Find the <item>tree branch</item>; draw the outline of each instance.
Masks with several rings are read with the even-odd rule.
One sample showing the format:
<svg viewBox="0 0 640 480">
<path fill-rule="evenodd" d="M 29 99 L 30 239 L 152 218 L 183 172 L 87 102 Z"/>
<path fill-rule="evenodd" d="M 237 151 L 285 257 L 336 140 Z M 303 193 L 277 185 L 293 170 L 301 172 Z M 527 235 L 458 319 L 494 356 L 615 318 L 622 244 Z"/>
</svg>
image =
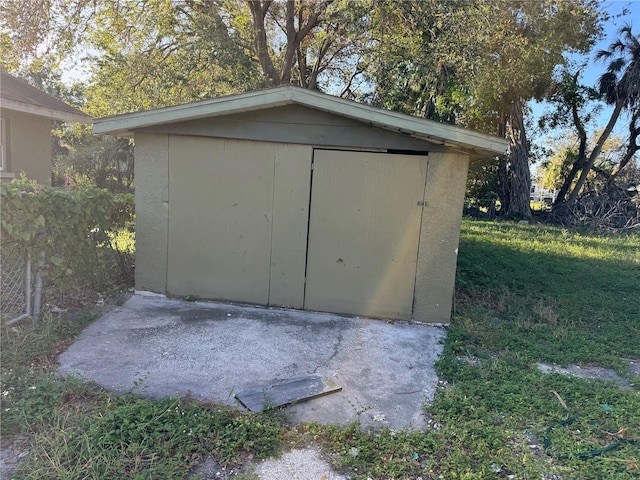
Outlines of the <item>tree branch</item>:
<svg viewBox="0 0 640 480">
<path fill-rule="evenodd" d="M 603 132 L 599 138 L 594 148 L 584 166 L 577 182 L 567 200 L 567 204 L 573 204 L 577 199 L 580 191 L 586 181 L 588 175 L 602 149 L 605 142 L 609 136 L 624 106 L 624 99 L 619 99 L 616 103 L 615 108 L 609 121 Z"/>
</svg>

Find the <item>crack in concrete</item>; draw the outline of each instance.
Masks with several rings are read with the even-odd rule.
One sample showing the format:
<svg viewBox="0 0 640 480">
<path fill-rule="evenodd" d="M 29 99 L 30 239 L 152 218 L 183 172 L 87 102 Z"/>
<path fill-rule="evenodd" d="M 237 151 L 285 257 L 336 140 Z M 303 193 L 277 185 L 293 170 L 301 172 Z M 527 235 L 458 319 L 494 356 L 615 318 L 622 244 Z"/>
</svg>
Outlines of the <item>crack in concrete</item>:
<svg viewBox="0 0 640 480">
<path fill-rule="evenodd" d="M 334 345 L 334 350 L 330 357 L 326 361 L 319 365 L 314 369 L 313 373 L 318 373 L 318 370 L 322 367 L 328 368 L 334 358 L 339 354 L 340 350 L 340 346 L 343 340 L 344 336 L 344 330 L 340 329 L 337 336 L 337 341 Z"/>
</svg>

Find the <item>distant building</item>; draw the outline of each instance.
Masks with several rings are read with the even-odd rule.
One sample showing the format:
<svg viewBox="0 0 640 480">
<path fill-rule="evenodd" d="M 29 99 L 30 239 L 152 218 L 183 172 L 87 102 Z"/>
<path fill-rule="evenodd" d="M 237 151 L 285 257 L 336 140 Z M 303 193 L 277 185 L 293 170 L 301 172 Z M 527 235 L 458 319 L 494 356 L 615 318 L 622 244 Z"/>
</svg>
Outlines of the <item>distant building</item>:
<svg viewBox="0 0 640 480">
<path fill-rule="evenodd" d="M 538 184 L 536 177 L 532 175 L 530 197 L 530 201 L 539 202 L 549 204 L 553 204 L 555 201 L 559 190 L 550 189 Z"/>
</svg>

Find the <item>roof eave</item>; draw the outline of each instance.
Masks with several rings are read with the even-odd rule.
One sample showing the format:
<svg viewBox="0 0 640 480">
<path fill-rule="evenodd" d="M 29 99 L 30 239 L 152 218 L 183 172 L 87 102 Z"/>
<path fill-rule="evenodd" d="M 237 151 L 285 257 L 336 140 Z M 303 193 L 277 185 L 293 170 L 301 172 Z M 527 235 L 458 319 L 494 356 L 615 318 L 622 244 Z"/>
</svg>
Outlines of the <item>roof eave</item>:
<svg viewBox="0 0 640 480">
<path fill-rule="evenodd" d="M 56 120 L 88 124 L 92 122 L 91 116 L 80 113 L 75 113 L 32 104 L 24 103 L 9 99 L 2 99 L 2 108 L 5 109 L 30 114 L 47 118 L 52 120 Z"/>
<path fill-rule="evenodd" d="M 454 126 L 377 108 L 314 91 L 291 86 L 285 86 L 266 91 L 259 91 L 218 99 L 148 111 L 96 119 L 93 128 L 94 133 L 127 136 L 131 136 L 135 129 L 203 118 L 234 114 L 292 104 L 297 104 L 357 120 L 383 129 L 407 134 L 426 141 L 475 152 L 474 157 L 488 157 L 505 154 L 509 145 L 506 140 Z"/>
<path fill-rule="evenodd" d="M 310 107 L 316 108 L 351 118 L 361 121 L 368 121 L 371 125 L 389 130 L 408 134 L 417 138 L 447 146 L 459 146 L 472 150 L 478 150 L 492 152 L 489 156 L 506 154 L 508 142 L 500 138 L 442 123 L 387 110 L 383 110 L 363 104 L 346 100 L 336 97 L 329 98 L 325 95 L 310 91 L 301 96 L 300 90 L 294 90 L 292 93 L 294 102 Z"/>
<path fill-rule="evenodd" d="M 93 132 L 97 134 L 131 135 L 135 129 L 143 127 L 154 126 L 204 118 L 236 114 L 256 110 L 282 106 L 292 103 L 289 89 L 284 88 L 272 90 L 266 93 L 262 91 L 257 91 L 235 96 L 223 97 L 216 99 L 146 111 L 101 118 L 94 120 Z"/>
</svg>

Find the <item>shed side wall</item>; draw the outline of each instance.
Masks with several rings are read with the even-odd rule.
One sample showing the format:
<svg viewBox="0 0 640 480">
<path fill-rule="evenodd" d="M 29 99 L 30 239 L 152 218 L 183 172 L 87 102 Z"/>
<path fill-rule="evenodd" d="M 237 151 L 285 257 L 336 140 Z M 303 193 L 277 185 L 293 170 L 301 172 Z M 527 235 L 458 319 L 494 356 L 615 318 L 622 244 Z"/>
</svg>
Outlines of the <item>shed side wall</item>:
<svg viewBox="0 0 640 480">
<path fill-rule="evenodd" d="M 165 294 L 167 290 L 167 259 L 169 192 L 168 149 L 168 136 L 137 133 L 135 139 L 135 195 L 136 223 L 135 284 L 137 290 L 148 291 Z"/>
<path fill-rule="evenodd" d="M 422 219 L 416 278 L 413 318 L 416 321 L 431 323 L 447 323 L 450 319 L 455 280 L 458 244 L 464 200 L 469 159 L 468 155 L 451 153 L 434 153 L 429 155 L 425 194 L 425 206 L 422 213 Z"/>
</svg>

